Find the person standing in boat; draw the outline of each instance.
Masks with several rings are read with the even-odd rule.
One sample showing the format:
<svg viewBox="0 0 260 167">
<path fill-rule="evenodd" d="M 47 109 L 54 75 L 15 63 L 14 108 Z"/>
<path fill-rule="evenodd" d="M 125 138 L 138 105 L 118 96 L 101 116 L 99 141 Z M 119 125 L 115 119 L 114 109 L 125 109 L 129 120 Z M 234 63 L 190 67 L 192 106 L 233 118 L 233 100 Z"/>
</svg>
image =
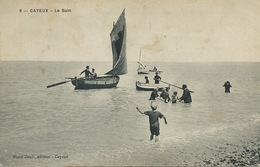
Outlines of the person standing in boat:
<svg viewBox="0 0 260 167">
<path fill-rule="evenodd" d="M 229 81 L 226 81 L 223 86 L 224 88 L 225 86 L 225 93 L 230 93 L 230 87 L 232 87 Z"/>
<path fill-rule="evenodd" d="M 97 77 L 97 73 L 96 73 L 94 68 L 92 68 L 92 78 L 95 80 Z"/>
<path fill-rule="evenodd" d="M 142 112 L 137 106 L 136 108 L 141 114 L 145 114 L 145 115 L 149 116 L 150 130 L 151 134 L 150 137 L 150 141 L 153 140 L 153 139 L 155 135 L 155 142 L 158 142 L 159 140 L 160 129 L 159 124 L 159 119 L 163 118 L 166 125 L 167 125 L 167 121 L 165 116 L 163 114 L 158 111 L 156 111 L 157 107 L 157 103 L 155 102 L 151 102 L 150 106 L 152 110 L 153 111 L 148 111 Z"/>
<path fill-rule="evenodd" d="M 150 96 L 150 99 L 148 100 L 154 100 L 159 96 L 158 93 L 158 88 L 155 88 L 152 92 Z"/>
<path fill-rule="evenodd" d="M 86 79 L 90 79 L 90 75 L 94 75 L 90 72 L 89 66 L 86 66 L 86 69 L 81 72 L 80 75 L 83 73 L 85 73 L 85 77 Z"/>
<path fill-rule="evenodd" d="M 148 76 L 145 76 L 146 83 L 145 81 L 145 83 L 149 84 L 149 81 Z"/>
<path fill-rule="evenodd" d="M 154 76 L 155 84 L 159 84 L 159 82 L 161 79 L 161 78 L 158 74 L 158 72 L 154 73 L 157 75 Z"/>
<path fill-rule="evenodd" d="M 179 98 L 180 103 L 183 99 L 184 103 L 191 103 L 192 102 L 191 93 L 190 95 L 190 90 L 188 90 L 187 85 L 183 84 L 182 86 L 183 92 L 183 94 L 181 98 Z"/>
</svg>

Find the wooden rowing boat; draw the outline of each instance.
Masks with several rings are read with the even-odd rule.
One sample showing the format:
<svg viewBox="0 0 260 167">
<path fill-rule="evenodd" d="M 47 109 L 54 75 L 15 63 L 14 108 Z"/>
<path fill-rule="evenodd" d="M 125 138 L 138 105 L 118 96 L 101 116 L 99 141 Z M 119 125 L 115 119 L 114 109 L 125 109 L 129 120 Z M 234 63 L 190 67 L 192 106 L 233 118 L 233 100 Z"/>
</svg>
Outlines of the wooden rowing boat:
<svg viewBox="0 0 260 167">
<path fill-rule="evenodd" d="M 136 89 L 139 90 L 147 91 L 151 91 L 157 88 L 158 88 L 159 91 L 162 91 L 163 88 L 170 88 L 170 86 L 166 84 L 161 83 L 159 84 L 149 83 L 145 83 L 138 81 L 136 81 Z"/>
<path fill-rule="evenodd" d="M 84 77 L 71 79 L 72 84 L 75 86 L 75 89 L 94 89 L 107 88 L 111 88 L 116 87 L 119 82 L 120 78 L 118 75 L 122 75 L 127 73 L 127 69 L 126 48 L 126 29 L 125 14 L 125 10 L 123 10 L 123 11 L 118 19 L 116 23 L 114 23 L 112 30 L 110 34 L 111 40 L 112 49 L 113 57 L 113 68 L 103 76 L 98 76 L 94 79 L 88 79 Z"/>
</svg>

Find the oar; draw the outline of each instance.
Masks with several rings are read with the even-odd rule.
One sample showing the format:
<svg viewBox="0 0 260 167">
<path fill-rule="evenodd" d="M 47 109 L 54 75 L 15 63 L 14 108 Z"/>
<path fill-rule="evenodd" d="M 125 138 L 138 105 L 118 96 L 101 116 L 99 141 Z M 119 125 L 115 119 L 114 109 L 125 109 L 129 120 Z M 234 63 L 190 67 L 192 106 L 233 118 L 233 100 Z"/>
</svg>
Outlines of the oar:
<svg viewBox="0 0 260 167">
<path fill-rule="evenodd" d="M 162 82 L 169 85 L 173 86 L 177 88 L 182 89 L 181 87 L 168 83 L 160 80 L 160 82 Z M 190 90 L 191 93 L 193 93 L 195 92 Z"/>
<path fill-rule="evenodd" d="M 74 77 L 79 78 L 80 76 L 79 74 L 78 76 L 72 77 L 65 77 L 65 79 L 69 79 L 74 80 L 76 78 Z"/>
<path fill-rule="evenodd" d="M 67 83 L 67 82 L 71 82 L 69 81 L 64 81 L 50 85 L 47 86 L 47 88 L 53 87 L 56 86 Z"/>
<path fill-rule="evenodd" d="M 56 86 L 63 84 L 64 84 L 73 80 L 75 80 L 76 77 L 78 78 L 80 75 L 73 78 L 71 77 L 65 77 L 65 79 L 71 79 L 68 81 L 64 81 L 50 85 L 47 86 L 47 88 L 53 87 Z"/>
<path fill-rule="evenodd" d="M 65 77 L 65 79 L 73 79 L 75 78 L 69 77 Z"/>
</svg>

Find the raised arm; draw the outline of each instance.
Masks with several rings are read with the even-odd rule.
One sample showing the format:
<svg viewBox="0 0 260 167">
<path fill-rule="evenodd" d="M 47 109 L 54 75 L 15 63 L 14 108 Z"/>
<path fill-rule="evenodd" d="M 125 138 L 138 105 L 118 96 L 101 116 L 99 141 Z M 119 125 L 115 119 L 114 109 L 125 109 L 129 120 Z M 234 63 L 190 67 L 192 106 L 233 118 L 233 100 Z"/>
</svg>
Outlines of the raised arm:
<svg viewBox="0 0 260 167">
<path fill-rule="evenodd" d="M 139 111 L 141 110 L 137 107 L 136 108 L 141 114 L 145 114 L 141 111 Z"/>
<path fill-rule="evenodd" d="M 84 69 L 80 74 L 80 75 L 86 71 Z"/>
<path fill-rule="evenodd" d="M 163 116 L 165 124 L 167 125 L 167 121 L 165 116 L 164 118 Z"/>
</svg>

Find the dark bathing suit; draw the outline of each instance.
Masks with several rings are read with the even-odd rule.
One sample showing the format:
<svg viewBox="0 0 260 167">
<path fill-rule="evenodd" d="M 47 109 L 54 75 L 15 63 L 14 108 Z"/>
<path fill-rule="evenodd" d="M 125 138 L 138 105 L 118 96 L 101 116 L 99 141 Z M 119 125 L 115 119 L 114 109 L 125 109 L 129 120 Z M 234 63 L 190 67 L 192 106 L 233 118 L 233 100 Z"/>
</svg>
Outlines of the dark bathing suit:
<svg viewBox="0 0 260 167">
<path fill-rule="evenodd" d="M 155 83 L 155 84 L 159 84 L 159 80 L 161 80 L 161 77 L 160 76 L 156 76 L 154 77 Z"/>
<path fill-rule="evenodd" d="M 154 90 L 151 94 L 150 97 L 149 101 L 150 100 L 155 100 L 155 98 L 159 96 L 157 92 L 157 91 Z"/>
<path fill-rule="evenodd" d="M 151 134 L 158 136 L 160 134 L 159 131 L 160 130 L 159 127 L 159 119 L 157 118 L 161 118 L 164 116 L 158 111 L 154 111 L 156 112 L 150 111 L 145 111 L 144 114 L 149 116 L 150 130 Z"/>
</svg>

